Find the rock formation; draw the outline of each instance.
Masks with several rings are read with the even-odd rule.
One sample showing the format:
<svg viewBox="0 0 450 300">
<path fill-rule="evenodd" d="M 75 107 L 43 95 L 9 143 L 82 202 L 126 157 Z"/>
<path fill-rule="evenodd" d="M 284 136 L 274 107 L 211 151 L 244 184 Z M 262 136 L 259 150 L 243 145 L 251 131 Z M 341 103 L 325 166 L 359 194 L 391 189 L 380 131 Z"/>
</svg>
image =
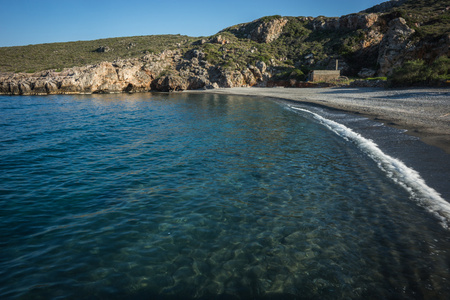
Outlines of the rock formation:
<svg viewBox="0 0 450 300">
<path fill-rule="evenodd" d="M 286 25 L 288 19 L 281 18 L 277 19 L 274 19 L 267 22 L 260 22 L 256 27 L 250 34 L 250 39 L 254 40 L 254 41 L 266 43 L 270 43 L 278 38 L 282 32 L 283 27 Z"/>
<path fill-rule="evenodd" d="M 367 14 L 354 14 L 348 15 L 338 18 L 329 18 L 321 17 L 317 18 L 312 21 L 312 26 L 314 30 L 321 29 L 336 30 L 343 29 L 348 30 L 367 29 L 373 26 L 378 21 L 379 15 L 372 13 Z"/>
<path fill-rule="evenodd" d="M 15 74 L 11 73 L 0 75 L 0 94 L 19 95 L 73 94 L 137 92 L 142 92 L 154 90 L 167 92 L 172 91 L 179 91 L 189 89 L 201 89 L 223 87 L 252 86 L 262 82 L 270 76 L 264 62 L 258 62 L 256 66 L 250 65 L 242 71 L 230 71 L 210 64 L 204 60 L 204 52 L 193 50 L 182 56 L 180 51 L 165 51 L 160 54 L 149 54 L 137 59 L 118 60 L 113 62 L 104 62 L 94 65 L 65 69 L 61 72 L 49 71 L 39 72 L 32 74 L 21 73 Z"/>
<path fill-rule="evenodd" d="M 259 43 L 270 43 L 277 39 L 281 35 L 283 28 L 287 23 L 288 19 L 281 17 L 274 16 L 274 17 L 265 18 L 259 19 L 249 23 L 237 25 L 230 28 L 224 29 L 231 32 L 237 36 L 255 41 Z"/>
<path fill-rule="evenodd" d="M 380 67 L 378 71 L 379 75 L 389 75 L 392 71 L 394 67 L 400 66 L 403 61 L 404 57 L 406 51 L 410 50 L 414 46 L 408 38 L 415 32 L 413 29 L 409 28 L 406 22 L 403 18 L 398 18 L 389 22 L 389 28 L 381 41 L 380 46 L 378 59 L 378 63 Z"/>
<path fill-rule="evenodd" d="M 400 66 L 406 61 L 420 58 L 429 63 L 433 62 L 437 57 L 449 55 L 450 41 L 450 34 L 428 38 L 418 38 L 416 32 L 421 25 L 407 22 L 398 11 L 388 11 L 411 0 L 398 0 L 385 3 L 363 12 L 335 18 L 317 17 L 285 17 L 277 16 L 265 17 L 248 23 L 232 26 L 211 37 L 198 40 L 182 50 L 180 46 L 154 54 L 146 54 L 139 58 L 122 59 L 78 67 L 67 68 L 59 72 L 52 70 L 30 73 L 0 73 L 0 94 L 20 95 L 139 92 L 150 91 L 178 91 L 188 89 L 205 89 L 221 87 L 255 86 L 279 85 L 288 86 L 303 86 L 296 75 L 306 75 L 307 71 L 302 72 L 298 69 L 334 69 L 336 60 L 339 60 L 339 68 L 345 76 L 373 77 L 390 75 L 395 68 Z M 94 52 L 119 51 L 107 46 L 99 46 Z M 312 47 L 308 50 L 296 51 L 303 47 L 302 43 L 308 39 Z M 284 53 L 271 52 L 272 57 L 266 54 L 279 47 L 285 47 Z M 333 43 L 328 52 L 324 51 L 325 45 Z M 133 43 L 128 43 L 127 50 L 137 46 Z M 440 13 L 448 15 L 449 7 Z M 296 56 L 287 57 L 292 53 L 297 51 Z M 285 71 L 285 77 L 277 75 Z M 243 57 L 242 52 L 251 53 Z M 240 59 L 239 64 L 233 60 Z M 289 43 L 295 45 L 288 48 Z M 291 71 L 296 68 L 297 73 Z"/>
</svg>

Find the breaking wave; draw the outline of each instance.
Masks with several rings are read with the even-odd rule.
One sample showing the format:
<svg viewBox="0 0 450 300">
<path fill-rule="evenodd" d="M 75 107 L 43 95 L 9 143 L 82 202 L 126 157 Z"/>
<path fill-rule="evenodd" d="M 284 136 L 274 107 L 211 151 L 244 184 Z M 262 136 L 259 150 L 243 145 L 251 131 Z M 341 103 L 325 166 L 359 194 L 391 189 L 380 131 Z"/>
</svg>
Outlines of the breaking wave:
<svg viewBox="0 0 450 300">
<path fill-rule="evenodd" d="M 314 119 L 344 139 L 355 144 L 360 149 L 376 162 L 379 168 L 385 172 L 393 181 L 408 191 L 412 200 L 433 214 L 439 220 L 441 225 L 446 229 L 450 229 L 450 203 L 443 199 L 437 191 L 427 185 L 425 181 L 417 171 L 407 166 L 401 161 L 384 153 L 373 141 L 362 136 L 344 125 L 329 119 L 323 117 L 309 110 L 292 106 L 289 106 L 291 109 L 308 113 L 312 115 Z"/>
</svg>

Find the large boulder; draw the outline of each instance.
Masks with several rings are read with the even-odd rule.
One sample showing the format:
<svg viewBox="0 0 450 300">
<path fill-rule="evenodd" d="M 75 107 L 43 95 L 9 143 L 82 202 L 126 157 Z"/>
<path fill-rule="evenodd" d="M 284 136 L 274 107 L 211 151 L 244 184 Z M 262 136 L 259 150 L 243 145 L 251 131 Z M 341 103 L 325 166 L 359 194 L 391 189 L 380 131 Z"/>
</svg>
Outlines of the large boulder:
<svg viewBox="0 0 450 300">
<path fill-rule="evenodd" d="M 189 85 L 186 79 L 179 76 L 170 74 L 171 75 L 163 76 L 153 81 L 151 85 L 152 89 L 159 91 L 165 92 L 178 91 L 186 90 L 187 89 Z"/>
<path fill-rule="evenodd" d="M 258 61 L 256 64 L 256 66 L 260 71 L 263 75 L 265 73 L 267 69 L 267 65 L 262 61 Z"/>
<path fill-rule="evenodd" d="M 248 68 L 247 68 L 241 72 L 245 81 L 248 86 L 253 86 L 257 84 L 257 80 L 254 75 L 252 71 Z"/>
<path fill-rule="evenodd" d="M 218 36 L 215 36 L 210 40 L 212 44 L 213 43 L 224 45 L 230 43 L 229 41 L 225 39 L 222 35 L 216 35 Z"/>
<path fill-rule="evenodd" d="M 206 76 L 192 76 L 188 78 L 188 85 L 187 89 L 192 90 L 202 89 L 206 87 L 211 85 L 211 84 L 209 80 Z"/>
<path fill-rule="evenodd" d="M 362 78 L 366 78 L 373 77 L 376 73 L 376 71 L 372 69 L 367 68 L 363 68 L 359 71 L 361 72 L 358 72 L 358 76 Z"/>
<path fill-rule="evenodd" d="M 104 53 L 112 51 L 112 49 L 110 47 L 106 46 L 102 46 L 98 47 L 95 51 L 100 53 Z"/>
</svg>

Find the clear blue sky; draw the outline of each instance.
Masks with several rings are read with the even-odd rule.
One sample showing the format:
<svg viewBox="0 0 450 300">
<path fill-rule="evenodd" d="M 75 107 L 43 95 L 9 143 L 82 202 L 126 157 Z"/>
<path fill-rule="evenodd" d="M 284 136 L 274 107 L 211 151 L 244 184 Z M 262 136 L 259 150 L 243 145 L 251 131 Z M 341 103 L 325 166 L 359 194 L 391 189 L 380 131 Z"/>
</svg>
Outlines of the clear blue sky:
<svg viewBox="0 0 450 300">
<path fill-rule="evenodd" d="M 254 20 L 264 16 L 274 15 L 291 16 L 339 16 L 357 12 L 385 1 L 383 0 L 254 0 L 249 1 L 239 0 L 218 1 L 212 0 L 187 0 L 183 1 L 175 0 L 128 0 L 124 1 L 112 0 L 0 0 L 0 47 L 45 43 L 100 39 L 101 38 L 161 34 L 180 34 L 192 36 L 209 36 L 229 26 Z"/>
</svg>

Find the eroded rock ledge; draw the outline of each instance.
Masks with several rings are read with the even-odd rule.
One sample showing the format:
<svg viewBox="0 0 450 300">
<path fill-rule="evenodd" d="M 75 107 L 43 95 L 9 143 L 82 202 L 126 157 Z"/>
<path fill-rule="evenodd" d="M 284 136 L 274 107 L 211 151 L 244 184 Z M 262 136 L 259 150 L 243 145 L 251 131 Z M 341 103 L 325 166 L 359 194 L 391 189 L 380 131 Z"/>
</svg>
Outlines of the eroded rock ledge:
<svg viewBox="0 0 450 300">
<path fill-rule="evenodd" d="M 222 87 L 231 87 L 261 84 L 270 77 L 266 65 L 261 61 L 254 66 L 250 65 L 244 71 L 231 71 L 209 64 L 204 58 L 204 54 L 198 50 L 192 50 L 183 55 L 178 51 L 167 50 L 159 54 L 149 54 L 140 58 L 130 59 L 122 59 L 112 62 L 103 62 L 98 64 L 65 69 L 61 72 L 51 71 L 44 71 L 31 74 L 23 73 L 14 74 L 8 73 L 0 75 L 0 94 L 19 95 L 73 94 L 108 93 L 158 91 L 176 91 L 190 89 L 202 89 Z"/>
</svg>

